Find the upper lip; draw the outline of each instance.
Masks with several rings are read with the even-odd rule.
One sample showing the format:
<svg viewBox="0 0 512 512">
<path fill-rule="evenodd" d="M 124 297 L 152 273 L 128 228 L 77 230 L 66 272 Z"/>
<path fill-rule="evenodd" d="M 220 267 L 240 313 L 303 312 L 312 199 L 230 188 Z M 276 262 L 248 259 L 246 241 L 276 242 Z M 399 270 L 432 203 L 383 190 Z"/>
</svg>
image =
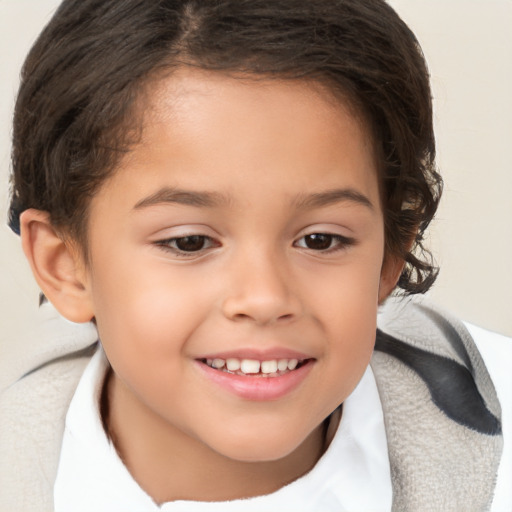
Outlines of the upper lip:
<svg viewBox="0 0 512 512">
<path fill-rule="evenodd" d="M 224 359 L 224 360 L 233 358 L 242 360 L 243 359 L 249 359 L 263 361 L 285 359 L 295 359 L 299 360 L 314 359 L 311 355 L 285 348 L 256 349 L 254 348 L 242 348 L 212 353 L 208 353 L 196 358 L 197 359 Z"/>
</svg>

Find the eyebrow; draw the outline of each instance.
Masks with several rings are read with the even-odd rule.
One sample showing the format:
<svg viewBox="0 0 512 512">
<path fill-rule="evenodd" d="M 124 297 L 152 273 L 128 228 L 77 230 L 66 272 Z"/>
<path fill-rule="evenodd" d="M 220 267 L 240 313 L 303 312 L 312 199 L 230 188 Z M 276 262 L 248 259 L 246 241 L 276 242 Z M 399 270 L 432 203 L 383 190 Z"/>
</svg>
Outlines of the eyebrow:
<svg viewBox="0 0 512 512">
<path fill-rule="evenodd" d="M 173 188 L 164 187 L 153 194 L 137 202 L 133 209 L 137 210 L 161 204 L 178 204 L 199 207 L 212 208 L 229 202 L 228 198 L 221 194 L 215 192 L 197 191 L 191 191 Z"/>
<path fill-rule="evenodd" d="M 213 208 L 230 203 L 229 198 L 222 194 L 215 192 L 182 190 L 176 188 L 164 187 L 153 194 L 137 202 L 133 209 L 137 210 L 161 204 L 176 204 L 207 208 Z M 299 195 L 293 202 L 296 208 L 301 209 L 309 209 L 322 207 L 341 202 L 350 202 L 362 205 L 372 210 L 374 209 L 372 202 L 363 194 L 354 189 L 348 188 L 342 189 L 334 189 L 316 193 Z"/>
<path fill-rule="evenodd" d="M 305 209 L 316 208 L 330 205 L 341 202 L 350 202 L 364 206 L 374 211 L 374 205 L 367 196 L 356 190 L 351 188 L 344 188 L 342 189 L 334 189 L 311 194 L 301 195 L 295 200 L 295 204 L 298 209 Z"/>
</svg>

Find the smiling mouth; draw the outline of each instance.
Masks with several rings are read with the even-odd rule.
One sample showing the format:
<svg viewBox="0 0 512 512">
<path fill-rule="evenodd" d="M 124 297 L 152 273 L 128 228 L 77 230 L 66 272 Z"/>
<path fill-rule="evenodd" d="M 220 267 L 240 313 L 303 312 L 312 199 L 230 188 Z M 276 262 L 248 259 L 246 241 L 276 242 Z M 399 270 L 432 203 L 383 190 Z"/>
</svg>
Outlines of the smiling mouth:
<svg viewBox="0 0 512 512">
<path fill-rule="evenodd" d="M 242 376 L 261 377 L 265 378 L 278 377 L 284 375 L 300 368 L 313 359 L 283 359 L 263 360 L 230 358 L 226 359 L 215 358 L 213 359 L 200 359 L 200 362 L 216 370 L 226 373 Z"/>
</svg>

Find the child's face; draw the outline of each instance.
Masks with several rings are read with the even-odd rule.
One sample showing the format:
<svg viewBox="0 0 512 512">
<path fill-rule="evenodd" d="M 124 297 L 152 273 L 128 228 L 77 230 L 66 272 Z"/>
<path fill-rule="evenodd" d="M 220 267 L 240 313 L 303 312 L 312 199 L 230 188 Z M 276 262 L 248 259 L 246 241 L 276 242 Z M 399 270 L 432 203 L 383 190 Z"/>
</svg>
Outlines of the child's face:
<svg viewBox="0 0 512 512">
<path fill-rule="evenodd" d="M 393 288 L 394 278 L 382 265 L 384 253 L 383 221 L 373 149 L 365 129 L 343 104 L 335 102 L 325 91 L 302 82 L 234 79 L 223 75 L 196 71 L 179 71 L 153 89 L 142 139 L 92 201 L 89 225 L 90 265 L 85 279 L 102 342 L 115 373 L 113 408 L 119 394 L 119 417 L 137 409 L 150 436 L 152 428 L 195 439 L 209 449 L 238 460 L 275 460 L 293 451 L 352 392 L 369 362 L 375 338 L 377 304 Z M 298 369 L 269 376 L 242 376 L 209 367 L 206 360 L 229 359 L 231 369 L 243 360 L 274 361 L 299 359 Z M 277 368 L 273 362 L 262 365 L 266 371 Z"/>
</svg>

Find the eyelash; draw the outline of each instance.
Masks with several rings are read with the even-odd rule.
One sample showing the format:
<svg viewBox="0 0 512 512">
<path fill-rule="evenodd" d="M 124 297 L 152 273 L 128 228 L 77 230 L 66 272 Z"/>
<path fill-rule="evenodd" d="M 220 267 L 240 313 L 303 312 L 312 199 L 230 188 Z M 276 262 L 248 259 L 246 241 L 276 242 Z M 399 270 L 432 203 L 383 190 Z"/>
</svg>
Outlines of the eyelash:
<svg viewBox="0 0 512 512">
<path fill-rule="evenodd" d="M 305 235 L 297 240 L 297 241 L 293 244 L 305 249 L 324 254 L 328 254 L 333 253 L 340 251 L 345 250 L 349 247 L 355 245 L 356 242 L 355 239 L 336 234 L 319 232 L 318 232 Z M 326 238 L 329 243 L 329 247 L 322 249 L 314 249 L 307 246 L 307 241 L 305 246 L 298 245 L 299 241 L 308 239 L 312 240 L 315 238 L 321 239 L 322 237 Z"/>
<path fill-rule="evenodd" d="M 191 257 L 214 247 L 218 247 L 220 244 L 210 237 L 206 235 L 188 235 L 180 237 L 175 237 L 155 242 L 156 245 L 164 250 L 168 251 L 179 257 Z M 195 250 L 185 250 L 176 245 L 181 241 L 186 241 L 187 239 L 193 241 L 195 239 L 201 243 L 199 248 Z M 204 246 L 208 244 L 208 248 Z"/>
<path fill-rule="evenodd" d="M 168 251 L 179 257 L 193 257 L 206 251 L 212 248 L 219 247 L 220 243 L 206 235 L 186 235 L 188 236 L 176 237 L 155 242 L 156 245 L 164 250 Z M 356 243 L 354 239 L 340 235 L 329 233 L 323 233 L 319 232 L 305 235 L 295 241 L 293 245 L 300 248 L 323 254 L 329 254 L 344 250 Z M 313 248 L 307 245 L 307 241 L 302 245 L 298 244 L 302 240 L 319 241 L 323 238 L 328 244 L 328 248 Z M 193 244 L 197 242 L 199 246 L 197 249 L 187 250 L 178 246 L 179 243 L 187 240 Z"/>
</svg>

